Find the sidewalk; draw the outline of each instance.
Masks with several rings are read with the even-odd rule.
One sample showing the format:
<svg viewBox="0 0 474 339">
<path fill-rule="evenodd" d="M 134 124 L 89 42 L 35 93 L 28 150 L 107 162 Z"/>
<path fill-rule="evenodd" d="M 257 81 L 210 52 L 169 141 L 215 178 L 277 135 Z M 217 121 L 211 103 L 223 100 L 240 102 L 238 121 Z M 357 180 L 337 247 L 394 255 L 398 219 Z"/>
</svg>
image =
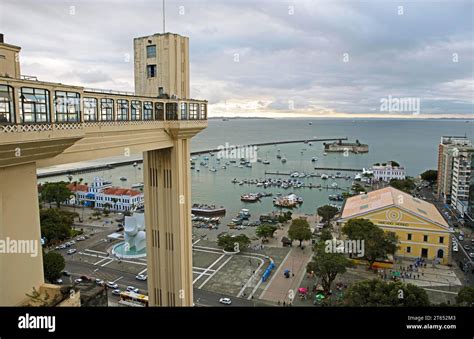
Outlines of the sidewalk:
<svg viewBox="0 0 474 339">
<path fill-rule="evenodd" d="M 274 302 L 276 305 L 280 300 L 280 303 L 289 303 L 292 295 L 294 300 L 298 294 L 297 290 L 300 286 L 300 284 L 306 272 L 306 266 L 313 254 L 310 242 L 303 242 L 305 247 L 303 251 L 300 247 L 293 247 L 280 266 L 272 275 L 268 284 L 260 296 L 260 299 Z M 288 278 L 283 275 L 285 269 L 289 269 L 295 275 Z"/>
</svg>

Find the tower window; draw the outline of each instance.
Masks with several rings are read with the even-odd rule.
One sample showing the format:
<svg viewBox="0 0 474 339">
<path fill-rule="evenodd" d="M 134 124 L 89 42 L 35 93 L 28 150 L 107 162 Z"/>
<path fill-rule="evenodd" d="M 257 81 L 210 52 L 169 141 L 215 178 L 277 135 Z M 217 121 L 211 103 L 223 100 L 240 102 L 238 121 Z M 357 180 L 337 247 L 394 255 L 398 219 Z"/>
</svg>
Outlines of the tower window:
<svg viewBox="0 0 474 339">
<path fill-rule="evenodd" d="M 149 78 L 156 77 L 157 70 L 156 65 L 147 65 L 147 77 Z"/>
<path fill-rule="evenodd" d="M 157 57 L 156 56 L 156 45 L 150 45 L 146 47 L 147 58 Z"/>
</svg>

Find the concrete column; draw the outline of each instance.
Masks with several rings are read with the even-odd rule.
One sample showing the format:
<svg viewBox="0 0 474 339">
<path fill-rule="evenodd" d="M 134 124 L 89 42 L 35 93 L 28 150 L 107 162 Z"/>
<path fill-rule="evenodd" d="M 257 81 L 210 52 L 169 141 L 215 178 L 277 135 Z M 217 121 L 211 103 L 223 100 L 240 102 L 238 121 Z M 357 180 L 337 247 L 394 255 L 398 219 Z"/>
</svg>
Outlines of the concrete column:
<svg viewBox="0 0 474 339">
<path fill-rule="evenodd" d="M 44 282 L 39 213 L 36 170 L 35 162 L 0 168 L 0 243 L 0 291 L 0 306 L 12 306 L 20 304 L 27 299 L 26 294 L 31 294 L 34 286 L 38 291 L 40 286 Z M 36 257 L 34 254 L 33 249 L 36 249 Z"/>
<path fill-rule="evenodd" d="M 147 237 L 148 288 L 150 306 L 193 306 L 192 239 L 192 228 L 190 212 L 191 206 L 190 161 L 189 138 L 179 138 L 174 141 L 174 147 L 144 152 L 144 181 L 145 203 L 145 218 Z"/>
</svg>

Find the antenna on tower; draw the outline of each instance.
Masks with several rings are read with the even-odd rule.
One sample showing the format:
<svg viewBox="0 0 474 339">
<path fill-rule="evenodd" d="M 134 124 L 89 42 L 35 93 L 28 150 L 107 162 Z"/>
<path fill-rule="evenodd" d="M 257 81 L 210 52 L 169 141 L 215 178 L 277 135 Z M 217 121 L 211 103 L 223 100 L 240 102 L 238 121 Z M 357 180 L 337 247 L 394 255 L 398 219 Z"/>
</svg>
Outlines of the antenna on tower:
<svg viewBox="0 0 474 339">
<path fill-rule="evenodd" d="M 163 33 L 165 33 L 166 32 L 165 27 L 165 0 L 162 1 L 163 11 Z"/>
</svg>

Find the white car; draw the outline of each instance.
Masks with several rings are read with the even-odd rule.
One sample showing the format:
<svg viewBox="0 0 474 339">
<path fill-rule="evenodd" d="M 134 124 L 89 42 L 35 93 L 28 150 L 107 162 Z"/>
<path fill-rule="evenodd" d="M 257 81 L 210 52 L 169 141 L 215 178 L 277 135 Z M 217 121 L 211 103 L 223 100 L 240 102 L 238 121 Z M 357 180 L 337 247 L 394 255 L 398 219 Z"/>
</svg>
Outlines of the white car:
<svg viewBox="0 0 474 339">
<path fill-rule="evenodd" d="M 117 296 L 120 295 L 121 292 L 120 289 L 114 289 L 112 292 L 112 294 Z"/>
<path fill-rule="evenodd" d="M 95 281 L 98 286 L 104 286 L 105 284 L 105 282 L 104 281 L 100 279 L 96 279 Z"/>
<path fill-rule="evenodd" d="M 118 288 L 118 284 L 117 284 L 113 282 L 107 281 L 109 282 L 106 282 L 107 287 L 111 288 L 116 289 Z"/>
<path fill-rule="evenodd" d="M 72 240 L 68 243 L 70 243 L 72 245 L 76 243 L 76 241 Z"/>
<path fill-rule="evenodd" d="M 62 284 L 63 282 L 63 280 L 59 278 L 57 279 L 56 279 L 55 283 L 58 284 Z"/>
<path fill-rule="evenodd" d="M 471 252 L 470 254 L 469 252 L 469 256 L 472 258 L 474 258 L 474 252 Z"/>
<path fill-rule="evenodd" d="M 75 253 L 76 251 L 77 253 L 77 249 L 69 249 L 67 252 L 67 254 L 71 255 Z"/>
<path fill-rule="evenodd" d="M 77 284 L 82 282 L 82 279 L 80 278 L 76 279 L 75 280 L 76 285 Z"/>
<path fill-rule="evenodd" d="M 129 286 L 125 289 L 129 292 L 139 293 L 139 289 L 132 286 Z"/>
<path fill-rule="evenodd" d="M 142 274 L 138 274 L 136 277 L 137 280 L 145 281 L 147 280 L 147 276 Z"/>
<path fill-rule="evenodd" d="M 221 298 L 219 299 L 219 303 L 229 305 L 232 303 L 230 298 L 228 298 L 224 297 L 226 298 Z"/>
<path fill-rule="evenodd" d="M 453 248 L 452 246 L 453 252 L 458 252 L 458 247 L 457 243 L 453 243 Z"/>
</svg>

